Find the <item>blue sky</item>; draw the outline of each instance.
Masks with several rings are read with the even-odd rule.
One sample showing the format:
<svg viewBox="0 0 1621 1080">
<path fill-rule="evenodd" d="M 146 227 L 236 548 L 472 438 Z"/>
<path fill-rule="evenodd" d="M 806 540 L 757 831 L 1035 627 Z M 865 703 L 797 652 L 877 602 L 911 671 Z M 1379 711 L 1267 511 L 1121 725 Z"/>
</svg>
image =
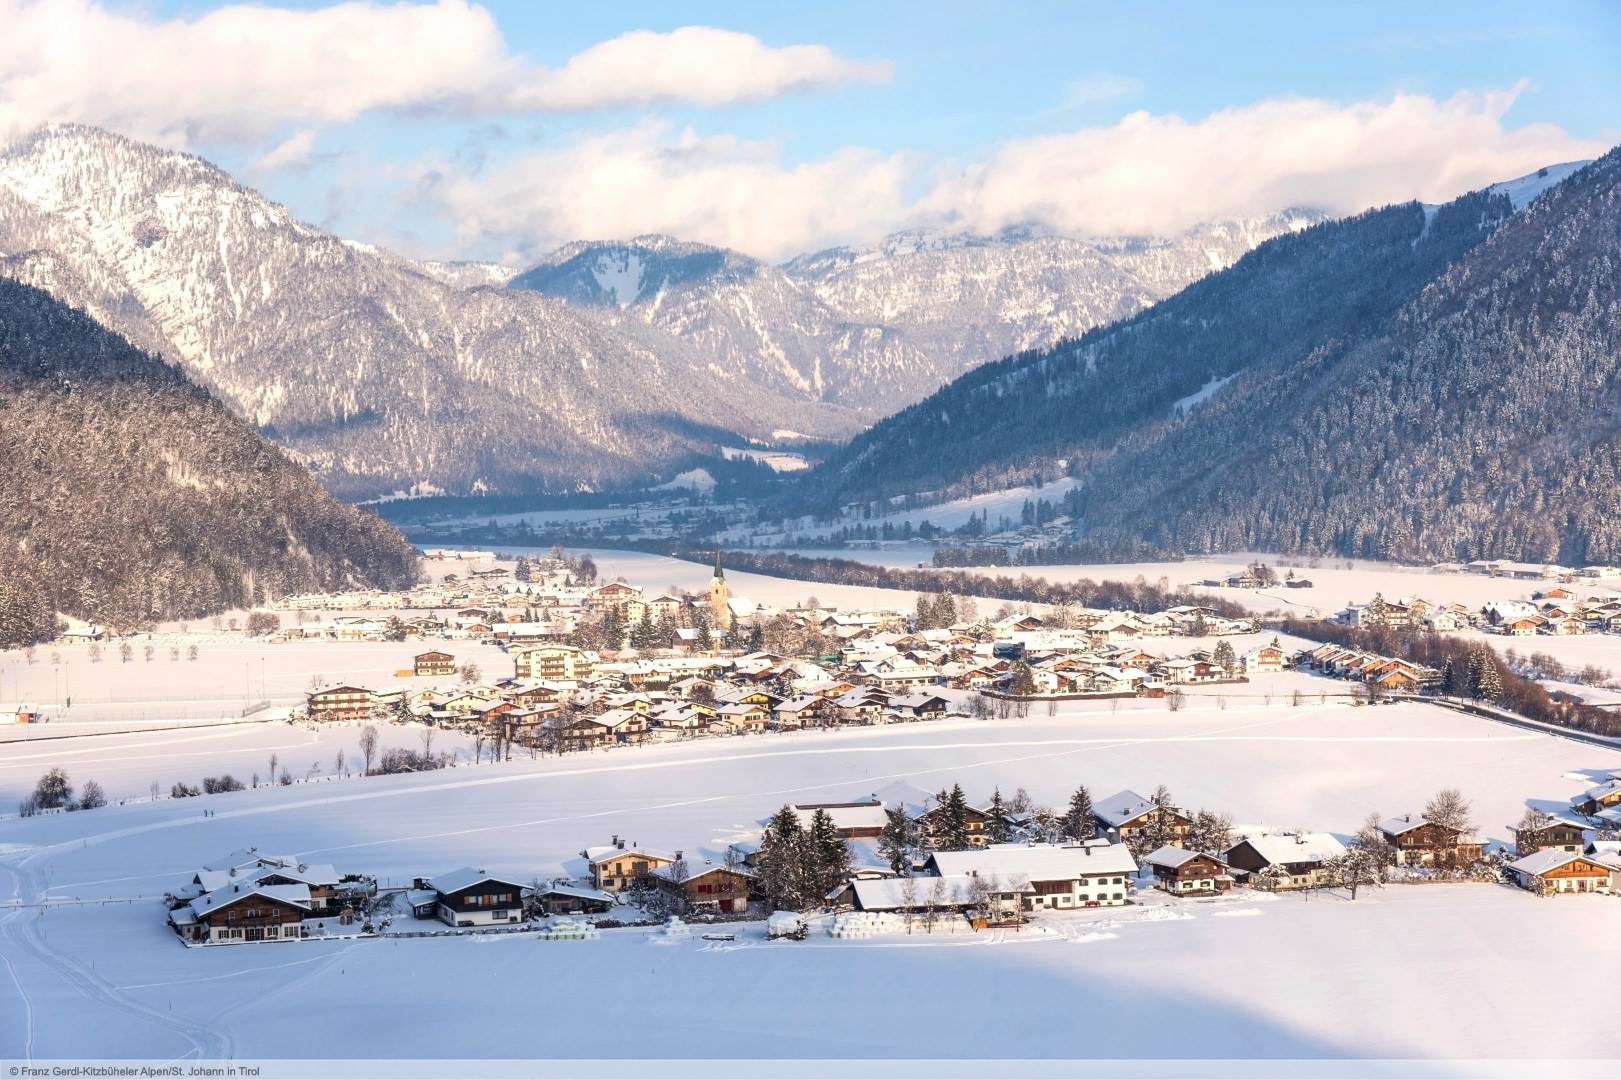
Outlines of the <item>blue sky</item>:
<svg viewBox="0 0 1621 1080">
<path fill-rule="evenodd" d="M 664 230 L 773 257 L 913 226 L 984 230 L 1031 221 L 1070 233 L 1166 232 L 1206 220 L 1308 203 L 1338 212 L 1407 197 L 1437 198 L 1621 142 L 1621 3 L 1318 4 L 679 4 L 569 5 L 446 1 L 434 12 L 393 5 L 282 4 L 276 9 L 182 2 L 124 5 L 83 0 L 0 0 L 0 21 L 22 29 L 0 48 L 0 135 L 46 120 L 83 120 L 203 154 L 318 225 L 418 255 L 497 258 L 520 263 L 565 240 Z M 42 61 L 25 50 L 34 23 L 81 47 Z"/>
</svg>

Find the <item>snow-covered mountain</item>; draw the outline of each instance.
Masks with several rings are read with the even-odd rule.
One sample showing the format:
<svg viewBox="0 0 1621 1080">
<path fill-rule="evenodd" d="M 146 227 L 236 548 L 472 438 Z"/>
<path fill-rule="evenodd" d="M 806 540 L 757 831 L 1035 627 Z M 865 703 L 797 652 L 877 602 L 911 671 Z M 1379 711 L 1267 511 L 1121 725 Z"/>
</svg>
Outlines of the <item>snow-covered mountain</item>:
<svg viewBox="0 0 1621 1080">
<path fill-rule="evenodd" d="M 0 272 L 45 289 L 146 348 L 179 364 L 241 415 L 309 462 L 329 488 L 348 497 L 374 495 L 426 483 L 450 492 L 598 486 L 651 477 L 698 453 L 713 452 L 730 432 L 764 440 L 791 414 L 795 429 L 817 437 L 847 437 L 861 426 L 855 416 L 835 405 L 783 398 L 755 382 L 730 376 L 676 337 L 632 319 L 614 327 L 534 291 L 454 287 L 446 274 L 312 228 L 197 157 L 155 148 L 91 128 L 61 124 L 43 129 L 0 150 Z"/>
<path fill-rule="evenodd" d="M 777 268 L 739 253 L 659 236 L 643 236 L 625 242 L 569 244 L 511 283 L 556 297 L 616 328 L 639 322 L 688 343 L 720 374 L 756 382 L 780 393 L 838 403 L 873 421 L 910 404 L 976 365 L 1016 352 L 1045 346 L 1132 313 L 1225 266 L 1268 238 L 1321 220 L 1315 212 L 1295 211 L 1266 218 L 1207 225 L 1171 239 L 1131 238 L 1079 240 L 1018 228 L 991 236 L 899 232 L 870 247 L 842 248 L 801 256 Z"/>
</svg>

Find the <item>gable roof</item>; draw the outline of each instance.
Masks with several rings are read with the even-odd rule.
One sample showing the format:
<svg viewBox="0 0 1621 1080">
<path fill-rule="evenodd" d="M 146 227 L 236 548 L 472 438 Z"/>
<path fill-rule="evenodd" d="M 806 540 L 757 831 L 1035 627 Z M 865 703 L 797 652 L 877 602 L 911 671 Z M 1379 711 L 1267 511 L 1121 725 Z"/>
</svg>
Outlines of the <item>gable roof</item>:
<svg viewBox="0 0 1621 1080">
<path fill-rule="evenodd" d="M 934 852 L 929 861 L 942 876 L 977 873 L 1005 878 L 1021 875 L 1033 881 L 1070 880 L 1101 874 L 1133 874 L 1139 868 L 1127 845 L 1041 845 L 1005 844 L 964 851 Z"/>
<path fill-rule="evenodd" d="M 292 885 L 236 887 L 214 891 L 192 901 L 188 907 L 195 917 L 200 917 L 223 909 L 256 896 L 278 901 L 308 910 L 312 904 L 308 885 Z"/>
<path fill-rule="evenodd" d="M 1155 809 L 1155 803 L 1149 798 L 1128 789 L 1114 794 L 1104 799 L 1094 800 L 1093 811 L 1095 817 L 1112 827 L 1117 827 L 1141 817 Z"/>
<path fill-rule="evenodd" d="M 429 879 L 430 886 L 440 893 L 447 894 L 462 890 L 485 881 L 514 885 L 521 891 L 524 887 L 521 883 L 490 874 L 482 869 L 464 867 Z"/>
<path fill-rule="evenodd" d="M 1346 848 L 1336 837 L 1327 833 L 1303 833 L 1295 834 L 1249 836 L 1234 847 L 1247 843 L 1268 864 L 1273 865 L 1315 862 L 1320 863 L 1345 855 Z"/>
<path fill-rule="evenodd" d="M 1566 852 L 1561 849 L 1551 848 L 1541 850 L 1510 863 L 1508 868 L 1519 874 L 1536 876 L 1556 870 L 1578 860 L 1589 863 L 1595 863 L 1594 859 L 1579 852 Z"/>
<path fill-rule="evenodd" d="M 1221 865 L 1226 865 L 1221 859 L 1203 852 L 1165 845 L 1142 857 L 1141 861 L 1143 865 L 1163 867 L 1169 869 L 1176 869 L 1200 858 L 1207 858 Z"/>
</svg>

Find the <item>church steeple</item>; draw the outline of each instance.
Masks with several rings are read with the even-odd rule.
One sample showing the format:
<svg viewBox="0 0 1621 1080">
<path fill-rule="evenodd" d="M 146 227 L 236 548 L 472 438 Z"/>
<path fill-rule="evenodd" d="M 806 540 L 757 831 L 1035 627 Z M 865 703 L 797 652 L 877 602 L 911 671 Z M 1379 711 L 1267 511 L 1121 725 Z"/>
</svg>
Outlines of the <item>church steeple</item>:
<svg viewBox="0 0 1621 1080">
<path fill-rule="evenodd" d="M 709 599 L 712 617 L 717 628 L 724 629 L 730 627 L 732 619 L 729 603 L 729 592 L 721 562 L 721 551 L 716 549 L 714 574 L 709 585 Z"/>
</svg>

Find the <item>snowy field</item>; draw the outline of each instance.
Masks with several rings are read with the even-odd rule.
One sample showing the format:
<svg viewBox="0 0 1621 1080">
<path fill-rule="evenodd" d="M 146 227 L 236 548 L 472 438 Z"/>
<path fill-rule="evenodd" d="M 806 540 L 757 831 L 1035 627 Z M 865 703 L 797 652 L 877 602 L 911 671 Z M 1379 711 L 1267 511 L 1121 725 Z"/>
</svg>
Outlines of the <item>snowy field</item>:
<svg viewBox="0 0 1621 1080">
<path fill-rule="evenodd" d="M 766 943 L 751 929 L 734 942 L 651 943 L 647 931 L 607 931 L 595 942 L 538 942 L 530 935 L 460 940 L 344 941 L 185 950 L 174 939 L 154 898 L 209 858 L 248 844 L 398 881 L 470 864 L 526 880 L 584 869 L 577 852 L 616 833 L 633 841 L 715 858 L 784 801 L 857 797 L 899 778 L 929 789 L 960 781 L 973 799 L 1024 786 L 1038 802 L 1060 803 L 1078 781 L 1098 794 L 1165 783 L 1183 805 L 1227 810 L 1240 822 L 1350 832 L 1371 811 L 1411 811 L 1441 785 L 1462 788 L 1484 833 L 1502 840 L 1527 799 L 1563 800 L 1599 770 L 1621 768 L 1621 754 L 1413 704 L 1372 707 L 1264 705 L 1113 710 L 1098 702 L 1017 721 L 961 721 L 627 748 L 406 776 L 329 781 L 0 822 L 0 896 L 32 904 L 0 916 L 0 1057 L 137 1056 L 646 1057 L 1599 1058 L 1615 1054 L 1610 1032 L 1540 1004 L 1621 963 L 1621 901 L 1593 896 L 1543 900 L 1498 886 L 1406 886 L 1346 899 L 1237 896 L 1217 905 L 1151 902 L 1124 910 L 1045 916 L 1022 933 Z M 182 732 L 82 741 L 85 752 L 63 763 L 71 775 L 127 785 L 146 775 L 132 755 L 191 755 L 192 771 L 221 771 L 268 750 L 268 727 L 220 732 L 215 746 Z M 282 728 L 281 755 L 329 755 L 354 729 L 309 733 Z"/>
<path fill-rule="evenodd" d="M 1294 615 L 1331 614 L 1353 603 L 1367 603 L 1376 592 L 1391 600 L 1414 595 L 1438 603 L 1460 602 L 1476 609 L 1489 600 L 1527 600 L 1536 592 L 1553 587 L 1557 582 L 1524 580 L 1465 573 L 1443 573 L 1428 569 L 1364 560 L 1285 558 L 1270 554 L 1231 553 L 1166 562 L 1042 565 L 961 569 L 993 575 L 1028 576 L 1058 582 L 1081 580 L 1131 582 L 1140 577 L 1151 584 L 1163 581 L 1173 587 L 1189 585 L 1258 612 L 1278 611 Z M 907 544 L 879 550 L 849 549 L 792 549 L 801 555 L 843 558 L 874 565 L 901 568 L 932 566 L 933 547 L 922 544 Z M 1275 568 L 1281 579 L 1292 568 L 1297 577 L 1312 580 L 1314 588 L 1249 590 L 1198 586 L 1203 579 L 1219 579 L 1239 572 L 1256 558 Z M 1573 586 L 1581 595 L 1607 595 L 1621 589 L 1621 582 L 1580 582 Z"/>
<path fill-rule="evenodd" d="M 23 702 L 39 706 L 70 707 L 47 727 L 58 727 L 70 722 L 126 721 L 146 723 L 239 717 L 249 705 L 267 701 L 274 706 L 302 705 L 311 688 L 352 682 L 362 686 L 454 687 L 458 679 L 397 677 L 394 672 L 410 669 L 414 655 L 437 647 L 453 654 L 459 663 L 470 659 L 489 677 L 512 675 L 512 660 L 497 647 L 464 641 L 423 640 L 392 643 L 306 641 L 277 643 L 220 637 L 198 644 L 198 659 L 189 660 L 181 638 L 155 633 L 153 660 L 144 659 L 145 636 L 132 637 L 133 660 L 120 661 L 117 641 L 101 644 L 101 660 L 91 661 L 89 645 L 40 645 L 31 664 L 21 650 L 0 651 L 0 703 Z M 180 659 L 170 660 L 170 648 L 179 648 Z M 0 741 L 9 735 L 0 727 Z M 24 738 L 41 734 L 21 732 Z"/>
</svg>

